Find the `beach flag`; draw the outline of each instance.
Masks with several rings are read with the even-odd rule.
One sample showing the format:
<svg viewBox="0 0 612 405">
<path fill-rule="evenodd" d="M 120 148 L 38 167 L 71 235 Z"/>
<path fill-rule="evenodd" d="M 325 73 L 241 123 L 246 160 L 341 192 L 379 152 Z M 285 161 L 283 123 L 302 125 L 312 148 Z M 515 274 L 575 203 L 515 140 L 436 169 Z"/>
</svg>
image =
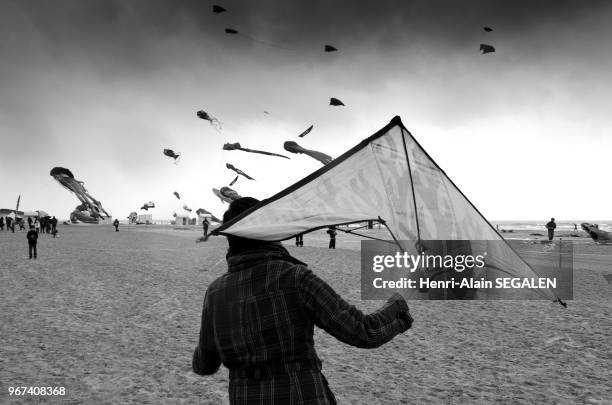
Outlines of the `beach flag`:
<svg viewBox="0 0 612 405">
<path fill-rule="evenodd" d="M 535 272 L 501 236 L 426 152 L 396 116 L 383 128 L 322 168 L 214 230 L 213 235 L 232 235 L 256 240 L 279 241 L 293 238 L 297 235 L 326 227 L 370 221 L 384 221 L 393 238 L 402 241 L 466 241 L 474 246 L 483 244 L 487 254 L 487 267 L 518 277 L 538 277 Z M 404 250 L 417 254 L 418 245 L 403 243 Z M 556 296 L 550 289 L 539 289 L 543 296 L 555 300 Z"/>
</svg>

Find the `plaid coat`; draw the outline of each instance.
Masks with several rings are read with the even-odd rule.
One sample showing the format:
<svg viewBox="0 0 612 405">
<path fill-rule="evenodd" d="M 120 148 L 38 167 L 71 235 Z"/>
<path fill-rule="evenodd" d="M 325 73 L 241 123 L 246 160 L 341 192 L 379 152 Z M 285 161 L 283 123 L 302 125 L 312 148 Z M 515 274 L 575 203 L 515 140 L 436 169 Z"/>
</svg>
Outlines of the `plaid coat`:
<svg viewBox="0 0 612 405">
<path fill-rule="evenodd" d="M 309 270 L 305 264 L 294 258 L 280 245 L 271 245 L 263 249 L 253 250 L 228 257 L 228 272 L 213 282 L 208 288 L 204 300 L 199 343 L 194 353 L 192 367 L 197 374 L 206 375 L 215 374 L 222 362 L 230 371 L 229 396 L 231 404 L 335 404 L 335 399 L 321 371 L 321 362 L 314 348 L 313 333 L 315 324 L 341 341 L 361 348 L 375 348 L 389 341 L 395 336 L 410 328 L 412 321 L 405 300 L 391 300 L 377 312 L 366 315 L 345 301 L 326 283 Z"/>
</svg>

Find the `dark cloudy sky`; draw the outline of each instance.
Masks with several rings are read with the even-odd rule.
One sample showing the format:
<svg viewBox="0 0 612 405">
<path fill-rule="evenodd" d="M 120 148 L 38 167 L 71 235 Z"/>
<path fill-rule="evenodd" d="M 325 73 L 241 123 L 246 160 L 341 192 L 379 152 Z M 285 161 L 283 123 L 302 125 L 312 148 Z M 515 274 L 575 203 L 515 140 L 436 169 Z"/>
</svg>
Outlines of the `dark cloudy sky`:
<svg viewBox="0 0 612 405">
<path fill-rule="evenodd" d="M 224 208 L 210 190 L 228 184 L 234 176 L 224 166 L 228 161 L 258 179 L 255 183 L 240 179 L 235 188 L 242 194 L 265 198 L 321 166 L 304 155 L 292 155 L 292 161 L 220 150 L 224 142 L 241 142 L 244 146 L 281 152 L 284 140 L 296 140 L 303 146 L 337 156 L 399 115 L 411 132 L 489 219 L 600 219 L 611 218 L 612 189 L 608 185 L 612 152 L 610 98 L 612 91 L 612 2 L 587 1 L 219 1 L 229 12 L 213 15 L 209 1 L 0 0 L 0 207 L 13 207 L 18 194 L 22 195 L 22 210 L 44 209 L 64 219 L 79 202 L 48 175 L 52 166 L 66 166 L 113 215 L 123 218 L 149 200 L 156 201 L 155 218 L 168 218 L 185 203 L 221 214 Z M 223 121 L 221 133 L 195 116 L 201 108 Z M 161 154 L 163 147 L 182 152 L 183 159 L 176 166 Z M 479 43 L 490 43 L 498 49 L 495 54 L 479 55 Z M 329 97 L 341 98 L 347 107 L 328 107 Z M 324 44 L 335 45 L 341 52 L 328 54 L 321 52 Z M 302 140 L 295 136 L 313 123 L 314 131 Z M 228 26 L 242 33 L 231 37 L 223 32 Z M 185 199 L 179 203 L 171 193 L 177 190 Z M 495 30 L 487 34 L 482 29 L 486 24 Z"/>
</svg>

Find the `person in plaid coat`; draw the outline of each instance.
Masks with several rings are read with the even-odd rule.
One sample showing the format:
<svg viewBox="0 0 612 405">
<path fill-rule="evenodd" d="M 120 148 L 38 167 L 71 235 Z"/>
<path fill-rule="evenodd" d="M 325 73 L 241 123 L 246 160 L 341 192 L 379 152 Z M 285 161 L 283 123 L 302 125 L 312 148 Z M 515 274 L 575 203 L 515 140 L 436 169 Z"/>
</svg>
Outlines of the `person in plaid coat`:
<svg viewBox="0 0 612 405">
<path fill-rule="evenodd" d="M 216 373 L 222 363 L 230 370 L 229 397 L 231 404 L 336 404 L 335 398 L 321 370 L 321 362 L 314 348 L 314 326 L 321 328 L 344 343 L 361 348 L 377 348 L 411 327 L 413 321 L 407 304 L 401 295 L 395 294 L 379 311 L 366 315 L 345 301 L 324 281 L 308 269 L 307 265 L 291 256 L 281 244 L 228 236 L 229 248 L 227 255 L 228 272 L 212 282 L 205 293 L 199 342 L 193 355 L 192 367 L 196 374 L 209 375 Z M 256 199 L 245 197 L 231 203 L 223 219 L 228 221 L 257 203 Z"/>
</svg>

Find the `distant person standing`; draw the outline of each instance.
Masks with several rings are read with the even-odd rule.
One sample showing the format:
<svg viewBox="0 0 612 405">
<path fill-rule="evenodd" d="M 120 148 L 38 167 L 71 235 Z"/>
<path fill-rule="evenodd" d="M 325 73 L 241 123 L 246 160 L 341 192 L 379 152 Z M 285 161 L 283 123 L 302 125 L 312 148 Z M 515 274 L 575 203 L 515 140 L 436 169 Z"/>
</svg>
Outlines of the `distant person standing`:
<svg viewBox="0 0 612 405">
<path fill-rule="evenodd" d="M 118 219 L 115 219 L 113 223 L 113 225 L 115 228 L 115 232 L 118 232 L 118 228 L 120 223 L 119 223 Z"/>
<path fill-rule="evenodd" d="M 51 222 L 51 233 L 55 235 L 57 232 L 57 225 L 58 221 L 55 216 L 53 216 L 50 222 Z"/>
<path fill-rule="evenodd" d="M 303 234 L 300 234 L 296 236 L 296 246 L 301 247 L 303 247 Z"/>
<path fill-rule="evenodd" d="M 38 233 L 35 231 L 33 226 L 30 226 L 30 229 L 27 234 L 27 238 L 29 249 L 29 258 L 32 259 L 32 257 L 37 258 L 37 245 Z"/>
<path fill-rule="evenodd" d="M 33 219 L 32 221 L 32 219 L 29 215 L 27 219 L 28 224 L 28 228 L 32 226 Z"/>
<path fill-rule="evenodd" d="M 335 249 L 336 240 L 336 236 L 337 232 L 336 231 L 333 227 L 329 227 L 327 231 L 327 235 L 328 233 L 330 238 L 329 245 L 329 249 Z"/>
<path fill-rule="evenodd" d="M 0 231 L 4 231 L 4 217 L 1 217 L 0 215 Z"/>
<path fill-rule="evenodd" d="M 203 227 L 203 235 L 205 240 L 207 240 L 208 236 L 209 220 L 205 217 L 202 223 Z"/>
<path fill-rule="evenodd" d="M 556 227 L 555 219 L 554 218 L 550 218 L 552 219 L 546 224 L 546 227 L 548 231 L 548 237 L 549 241 L 552 241 L 554 236 L 554 234 Z"/>
<path fill-rule="evenodd" d="M 40 229 L 40 223 L 37 218 L 36 220 L 35 218 L 34 223 L 34 227 L 37 234 L 38 236 Z"/>
<path fill-rule="evenodd" d="M 13 219 L 10 217 L 6 217 L 6 221 L 7 231 L 10 230 L 14 233 L 14 226 Z"/>
<path fill-rule="evenodd" d="M 574 224 L 574 231 L 575 231 L 579 230 L 577 228 L 577 224 Z"/>
</svg>

